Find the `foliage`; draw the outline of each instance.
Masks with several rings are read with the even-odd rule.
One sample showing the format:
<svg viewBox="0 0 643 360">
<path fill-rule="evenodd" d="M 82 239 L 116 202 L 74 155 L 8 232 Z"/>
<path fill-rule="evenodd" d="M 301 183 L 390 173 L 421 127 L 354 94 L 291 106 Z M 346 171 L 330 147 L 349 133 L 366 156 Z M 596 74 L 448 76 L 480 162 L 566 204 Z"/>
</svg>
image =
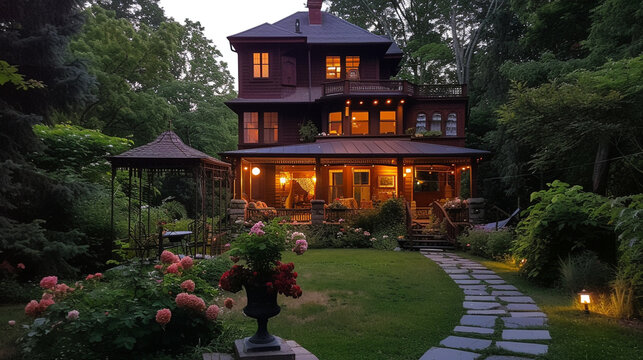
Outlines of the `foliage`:
<svg viewBox="0 0 643 360">
<path fill-rule="evenodd" d="M 629 290 L 633 292 L 633 297 L 632 301 L 641 313 L 643 309 L 643 277 L 643 195 L 640 194 L 632 197 L 629 205 L 621 207 L 617 213 L 612 219 L 615 226 L 615 230 L 618 235 L 618 249 L 619 257 L 616 280 L 614 287 L 617 293 L 619 288 L 623 292 Z M 621 199 L 617 199 L 613 202 L 619 204 Z"/>
<path fill-rule="evenodd" d="M 313 142 L 315 141 L 315 137 L 318 133 L 318 129 L 316 125 L 310 120 L 309 120 L 301 124 L 300 123 L 299 132 L 299 136 L 300 142 L 307 142 L 305 143 Z"/>
<path fill-rule="evenodd" d="M 185 351 L 190 346 L 207 343 L 221 332 L 221 322 L 206 319 L 203 311 L 182 307 L 175 300 L 176 292 L 182 291 L 177 284 L 188 279 L 197 283 L 193 294 L 211 303 L 218 291 L 200 277 L 201 271 L 199 263 L 191 268 L 184 268 L 180 274 L 164 274 L 159 270 L 150 272 L 149 267 L 138 264 L 124 265 L 107 271 L 103 277 L 96 274 L 75 285 L 75 290 L 65 293 L 44 291 L 53 294 L 54 303 L 46 309 L 43 317 L 37 318 L 29 328 L 28 334 L 22 339 L 20 344 L 25 355 L 35 359 L 62 357 L 69 359 L 77 359 L 115 357 L 135 357 L 140 358 L 161 352 L 169 354 L 178 354 Z M 171 318 L 166 325 L 155 322 L 157 311 L 164 308 L 171 310 Z M 76 319 L 69 314 L 72 310 L 79 312 Z"/>
<path fill-rule="evenodd" d="M 586 252 L 570 256 L 564 260 L 560 259 L 561 284 L 563 287 L 574 293 L 578 292 L 584 289 L 592 291 L 596 291 L 606 289 L 613 276 L 611 268 L 599 260 L 594 252 Z"/>
<path fill-rule="evenodd" d="M 4 60 L 0 60 L 0 86 L 4 85 L 7 83 L 14 85 L 17 89 L 26 90 L 32 88 L 42 88 L 45 86 L 42 82 L 32 79 L 25 80 L 23 75 L 19 73 L 17 67 L 11 65 Z"/>
<path fill-rule="evenodd" d="M 38 167 L 56 175 L 57 177 L 72 176 L 78 174 L 89 181 L 107 183 L 110 166 L 105 157 L 116 155 L 128 150 L 132 144 L 131 140 L 107 136 L 96 130 L 84 129 L 78 126 L 68 125 L 56 125 L 52 127 L 37 124 L 33 129 L 44 145 L 44 150 L 31 155 L 31 161 Z"/>
<path fill-rule="evenodd" d="M 642 29 L 643 19 L 643 6 L 640 2 L 625 0 L 606 0 L 600 2 L 593 10 L 591 28 L 585 44 L 591 51 L 591 57 L 597 57 L 603 60 L 608 59 L 619 60 L 625 58 L 639 56 L 643 50 L 643 33 Z"/>
<path fill-rule="evenodd" d="M 482 228 L 474 228 L 459 237 L 458 241 L 463 249 L 470 251 L 475 255 L 491 259 L 500 260 L 504 260 L 511 256 L 511 250 L 513 243 L 513 236 L 512 231 L 506 229 L 495 231 L 489 231 Z"/>
<path fill-rule="evenodd" d="M 229 252 L 229 256 L 237 256 L 244 260 L 251 270 L 261 273 L 266 273 L 270 272 L 276 262 L 281 259 L 281 252 L 286 249 L 289 239 L 287 235 L 288 229 L 285 224 L 280 224 L 279 220 L 275 219 L 265 224 L 259 222 L 254 225 L 250 232 L 246 233 L 242 233 L 235 239 Z"/>
<path fill-rule="evenodd" d="M 601 205 L 605 203 L 606 199 L 598 195 L 581 191 L 581 186 L 571 186 L 560 181 L 555 181 L 548 185 L 548 189 L 533 193 L 531 197 L 532 205 L 524 212 L 521 220 L 516 230 L 517 237 L 513 250 L 514 257 L 522 262 L 521 273 L 533 280 L 543 283 L 551 283 L 557 279 L 559 273 L 558 257 L 565 257 L 588 250 L 596 252 L 602 260 L 610 264 L 615 264 L 615 236 L 608 223 L 610 219 L 609 212 L 602 210 Z"/>
</svg>

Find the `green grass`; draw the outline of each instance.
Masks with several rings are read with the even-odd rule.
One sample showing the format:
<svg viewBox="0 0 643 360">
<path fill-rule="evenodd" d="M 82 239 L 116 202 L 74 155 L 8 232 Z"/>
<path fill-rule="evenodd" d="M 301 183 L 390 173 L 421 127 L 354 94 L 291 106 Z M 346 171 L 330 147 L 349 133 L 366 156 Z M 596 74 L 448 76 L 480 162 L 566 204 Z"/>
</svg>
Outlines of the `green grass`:
<svg viewBox="0 0 643 360">
<path fill-rule="evenodd" d="M 25 304 L 12 304 L 8 305 L 0 305 L 0 359 L 3 360 L 18 358 L 15 342 L 24 332 L 22 326 L 27 324 L 31 321 L 24 313 Z M 16 325 L 12 327 L 7 324 L 9 320 L 16 320 Z"/>
<path fill-rule="evenodd" d="M 370 360 L 383 359 L 418 359 L 430 348 L 449 335 L 463 313 L 462 305 L 463 293 L 439 267 L 416 252 L 389 252 L 373 250 L 338 249 L 310 250 L 302 256 L 286 255 L 283 261 L 293 261 L 299 274 L 298 282 L 305 293 L 301 299 L 287 299 L 280 295 L 278 300 L 282 306 L 282 313 L 269 321 L 270 332 L 283 338 L 294 340 L 323 360 L 366 359 Z M 248 336 L 257 328 L 253 319 L 244 318 L 240 315 L 245 295 L 242 290 L 238 295 L 239 301 L 234 314 L 228 314 L 232 319 L 242 321 Z"/>
<path fill-rule="evenodd" d="M 575 306 L 573 295 L 561 289 L 539 287 L 529 282 L 518 274 L 517 269 L 514 265 L 484 259 L 464 254 L 460 254 L 480 262 L 495 272 L 509 283 L 516 286 L 522 292 L 532 297 L 540 308 L 547 314 L 550 333 L 552 337 L 548 354 L 538 359 L 585 360 L 626 360 L 643 359 L 643 329 L 638 325 L 592 313 L 586 315 Z"/>
</svg>

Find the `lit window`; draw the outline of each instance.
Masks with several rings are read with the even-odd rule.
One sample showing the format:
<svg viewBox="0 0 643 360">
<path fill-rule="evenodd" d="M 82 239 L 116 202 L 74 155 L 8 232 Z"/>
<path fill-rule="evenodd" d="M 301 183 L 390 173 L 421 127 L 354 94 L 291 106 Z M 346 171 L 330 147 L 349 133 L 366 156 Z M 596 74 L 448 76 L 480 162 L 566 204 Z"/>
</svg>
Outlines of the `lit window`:
<svg viewBox="0 0 643 360">
<path fill-rule="evenodd" d="M 263 138 L 264 143 L 276 143 L 278 140 L 278 112 L 265 112 L 264 115 L 264 140 Z"/>
<path fill-rule="evenodd" d="M 353 196 L 358 203 L 363 200 L 370 200 L 370 170 L 354 170 L 353 177 Z"/>
<path fill-rule="evenodd" d="M 349 79 L 358 80 L 359 78 L 359 73 L 360 57 L 358 56 L 346 56 L 346 78 Z"/>
<path fill-rule="evenodd" d="M 332 134 L 338 134 L 336 135 L 342 134 L 342 113 L 340 112 L 331 112 L 333 113 L 329 113 L 329 133 Z"/>
<path fill-rule="evenodd" d="M 418 133 L 426 131 L 426 125 L 427 117 L 425 113 L 420 113 L 417 115 L 416 122 L 416 133 Z"/>
<path fill-rule="evenodd" d="M 450 113 L 448 116 L 446 124 L 446 136 L 457 136 L 457 115 L 454 113 Z"/>
<path fill-rule="evenodd" d="M 327 56 L 326 59 L 326 79 L 340 79 L 341 77 L 341 60 L 340 56 Z"/>
<path fill-rule="evenodd" d="M 380 134 L 396 134 L 396 111 L 380 111 Z"/>
<path fill-rule="evenodd" d="M 432 117 L 432 119 L 430 129 L 432 131 L 440 131 L 441 133 L 441 114 L 437 113 L 434 113 Z"/>
<path fill-rule="evenodd" d="M 258 143 L 258 137 L 259 133 L 258 124 L 258 112 L 244 112 L 243 134 L 244 138 L 244 143 Z"/>
<path fill-rule="evenodd" d="M 330 203 L 336 199 L 343 198 L 344 194 L 343 193 L 343 170 L 330 170 L 329 173 L 330 182 L 329 187 Z"/>
<path fill-rule="evenodd" d="M 435 192 L 440 191 L 440 180 L 438 172 L 431 171 L 427 169 L 416 169 L 415 173 L 414 182 L 413 186 L 414 192 Z"/>
<path fill-rule="evenodd" d="M 253 53 L 253 74 L 254 78 L 269 78 L 269 53 Z"/>
<path fill-rule="evenodd" d="M 369 131 L 369 112 L 353 112 L 351 120 L 351 135 L 367 135 Z"/>
</svg>

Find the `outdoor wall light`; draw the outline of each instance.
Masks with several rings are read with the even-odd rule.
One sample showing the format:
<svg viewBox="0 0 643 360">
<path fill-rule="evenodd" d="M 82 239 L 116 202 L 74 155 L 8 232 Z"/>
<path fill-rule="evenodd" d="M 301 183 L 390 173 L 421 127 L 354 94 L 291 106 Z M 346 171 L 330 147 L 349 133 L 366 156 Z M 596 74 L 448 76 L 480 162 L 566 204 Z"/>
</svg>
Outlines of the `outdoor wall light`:
<svg viewBox="0 0 643 360">
<path fill-rule="evenodd" d="M 256 176 L 260 174 L 261 172 L 259 168 L 257 167 L 253 167 L 251 173 L 252 171 L 252 174 Z"/>
<path fill-rule="evenodd" d="M 244 167 L 243 170 L 248 170 L 248 167 Z"/>
<path fill-rule="evenodd" d="M 404 98 L 403 100 L 402 98 L 400 101 L 400 104 L 404 104 L 405 102 Z"/>
<path fill-rule="evenodd" d="M 589 310 L 588 305 L 589 305 L 591 301 L 590 294 L 592 294 L 584 289 L 582 291 L 578 293 L 578 294 L 580 298 L 580 303 L 584 305 L 584 312 L 585 314 L 589 314 Z"/>
<path fill-rule="evenodd" d="M 386 102 L 386 104 L 391 104 L 392 99 L 391 101 L 391 99 L 387 99 Z"/>
<path fill-rule="evenodd" d="M 359 101 L 359 104 L 362 105 L 364 104 L 364 101 Z"/>
<path fill-rule="evenodd" d="M 406 168 L 405 171 L 407 174 L 411 173 L 412 169 L 410 168 Z"/>
<path fill-rule="evenodd" d="M 280 177 L 280 184 L 283 185 L 286 183 L 287 179 L 284 177 Z"/>
<path fill-rule="evenodd" d="M 317 180 L 317 179 L 315 176 L 312 178 L 313 182 L 316 182 Z"/>
<path fill-rule="evenodd" d="M 350 105 L 351 104 L 351 100 L 346 100 L 346 105 Z"/>
<path fill-rule="evenodd" d="M 378 105 L 379 101 L 378 100 L 374 100 L 373 103 L 373 105 Z"/>
</svg>

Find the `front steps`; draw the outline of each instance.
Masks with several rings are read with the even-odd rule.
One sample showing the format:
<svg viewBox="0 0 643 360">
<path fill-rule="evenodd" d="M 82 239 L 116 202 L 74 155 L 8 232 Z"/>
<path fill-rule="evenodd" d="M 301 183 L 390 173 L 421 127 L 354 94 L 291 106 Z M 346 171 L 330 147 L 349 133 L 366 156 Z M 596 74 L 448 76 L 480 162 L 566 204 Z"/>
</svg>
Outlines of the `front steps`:
<svg viewBox="0 0 643 360">
<path fill-rule="evenodd" d="M 424 250 L 439 249 L 446 250 L 454 248 L 454 244 L 449 241 L 445 234 L 438 230 L 426 228 L 422 225 L 416 224 L 411 230 L 411 231 L 404 240 L 399 240 L 400 246 L 405 249 L 412 250 Z"/>
</svg>

